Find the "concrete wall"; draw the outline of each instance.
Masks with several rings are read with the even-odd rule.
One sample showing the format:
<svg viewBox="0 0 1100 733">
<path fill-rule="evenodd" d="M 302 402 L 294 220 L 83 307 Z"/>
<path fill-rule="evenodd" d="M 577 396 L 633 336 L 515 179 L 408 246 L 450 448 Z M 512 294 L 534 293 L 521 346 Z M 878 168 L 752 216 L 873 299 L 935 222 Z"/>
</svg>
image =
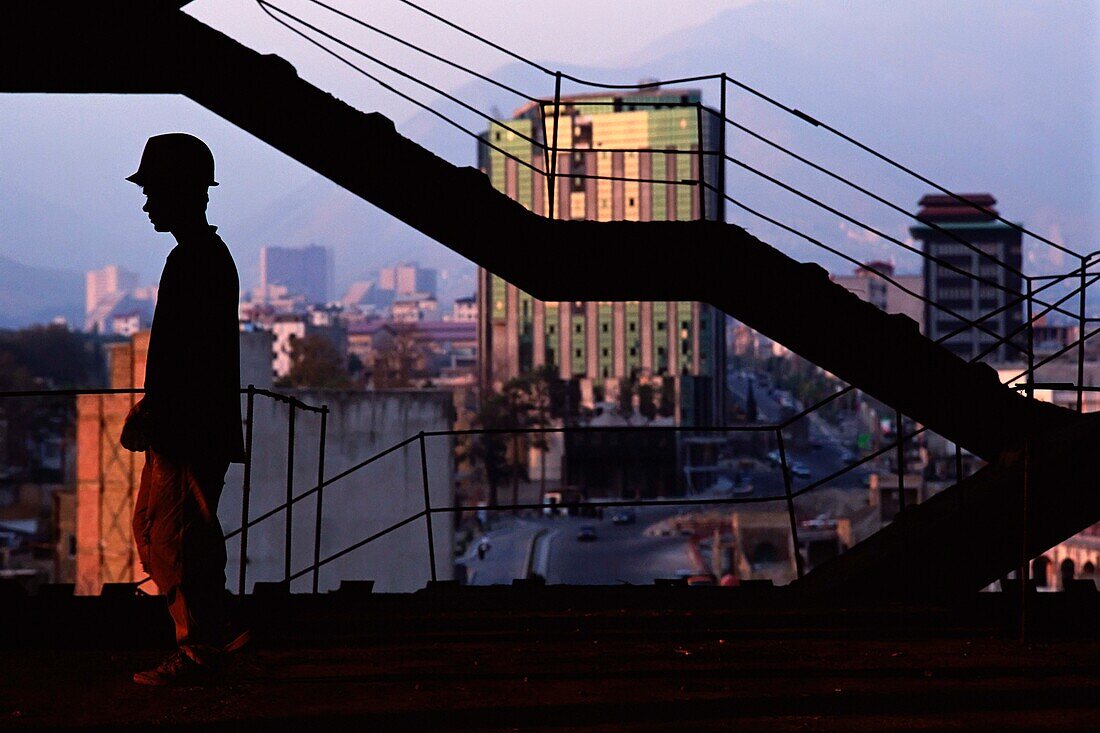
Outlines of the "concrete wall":
<svg viewBox="0 0 1100 733">
<path fill-rule="evenodd" d="M 451 394 L 441 390 L 391 390 L 366 392 L 289 392 L 308 404 L 330 406 L 324 473 L 330 477 L 421 431 L 450 429 L 453 420 Z M 414 443 L 325 488 L 321 528 L 321 555 L 322 559 L 424 509 L 424 500 L 419 443 Z M 342 579 L 374 580 L 380 592 L 407 592 L 422 588 L 430 577 L 426 524 L 422 518 L 321 568 L 319 591 L 335 589 Z M 286 501 L 288 406 L 263 397 L 256 398 L 249 516 L 256 517 Z M 281 512 L 248 531 L 248 590 L 255 581 L 278 581 L 284 578 L 285 513 Z M 295 496 L 316 486 L 320 416 L 298 410 L 296 416 L 293 484 Z M 430 493 L 433 507 L 453 505 L 452 438 L 427 438 L 426 447 Z M 292 574 L 312 564 L 314 551 L 316 494 L 293 506 Z M 232 466 L 218 513 L 226 533 L 240 525 L 243 467 Z M 438 578 L 452 578 L 453 525 L 448 514 L 433 517 Z M 240 538 L 227 541 L 229 588 L 237 590 L 240 556 Z M 308 592 L 312 586 L 311 574 L 292 582 L 292 592 Z"/>
</svg>

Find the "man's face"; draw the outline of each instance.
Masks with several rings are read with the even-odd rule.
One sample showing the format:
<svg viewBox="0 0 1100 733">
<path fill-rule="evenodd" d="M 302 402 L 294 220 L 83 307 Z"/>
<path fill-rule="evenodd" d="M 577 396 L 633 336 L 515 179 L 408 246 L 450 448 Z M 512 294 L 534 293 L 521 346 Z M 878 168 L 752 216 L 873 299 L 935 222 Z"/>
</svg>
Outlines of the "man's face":
<svg viewBox="0 0 1100 733">
<path fill-rule="evenodd" d="M 195 216 L 198 197 L 194 191 L 183 191 L 176 189 L 157 186 L 144 186 L 143 192 L 147 200 L 142 210 L 147 213 L 156 232 L 169 232 L 186 223 Z"/>
</svg>

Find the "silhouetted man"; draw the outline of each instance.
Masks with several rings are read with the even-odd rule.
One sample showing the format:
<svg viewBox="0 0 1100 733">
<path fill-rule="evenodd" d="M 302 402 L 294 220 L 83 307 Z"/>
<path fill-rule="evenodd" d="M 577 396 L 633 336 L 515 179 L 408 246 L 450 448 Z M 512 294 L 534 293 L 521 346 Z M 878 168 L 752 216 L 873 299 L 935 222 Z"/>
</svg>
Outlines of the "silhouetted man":
<svg viewBox="0 0 1100 733">
<path fill-rule="evenodd" d="M 134 535 L 142 564 L 167 599 L 179 649 L 156 668 L 135 674 L 135 682 L 154 685 L 195 682 L 208 675 L 227 646 L 224 539 L 216 511 L 229 462 L 242 462 L 244 455 L 241 429 L 238 314 L 239 280 L 232 256 L 207 219 L 208 187 L 215 186 L 213 154 L 199 138 L 174 132 L 149 138 L 137 172 L 127 179 L 140 186 L 148 200 L 143 208 L 157 232 L 170 232 L 178 243 L 168 255 L 161 277 L 148 351 L 144 397 L 128 415 L 120 442 L 131 451 L 145 451 L 146 459 L 133 517 Z"/>
</svg>

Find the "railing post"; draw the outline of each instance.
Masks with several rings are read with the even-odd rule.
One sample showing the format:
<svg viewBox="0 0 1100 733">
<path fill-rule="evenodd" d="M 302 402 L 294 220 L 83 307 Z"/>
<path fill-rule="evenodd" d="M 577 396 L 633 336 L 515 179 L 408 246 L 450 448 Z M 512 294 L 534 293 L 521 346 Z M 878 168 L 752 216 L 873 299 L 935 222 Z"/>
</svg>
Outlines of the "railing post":
<svg viewBox="0 0 1100 733">
<path fill-rule="evenodd" d="M 804 573 L 802 556 L 800 552 L 791 481 L 791 475 L 788 465 L 782 431 L 782 427 L 778 427 L 776 431 L 777 445 L 780 455 L 782 472 L 784 481 L 786 501 L 788 509 L 796 567 L 796 572 L 798 579 L 802 578 Z"/>
<path fill-rule="evenodd" d="M 1034 399 L 1034 389 L 1033 385 L 1036 380 L 1034 353 L 1034 319 L 1033 308 L 1034 304 L 1033 295 L 1033 284 L 1031 278 L 1026 278 L 1027 298 L 1026 302 L 1027 322 L 1027 353 L 1028 365 L 1027 392 L 1028 399 Z"/>
<path fill-rule="evenodd" d="M 549 187 L 550 157 L 550 151 L 549 136 L 546 117 L 547 113 L 546 108 L 547 104 L 544 99 L 539 101 L 540 116 L 542 131 L 542 146 L 543 160 L 544 192 L 547 196 L 546 204 L 547 208 L 548 218 L 553 219 L 553 202 L 551 196 Z"/>
<path fill-rule="evenodd" d="M 329 409 L 327 405 L 322 405 L 320 415 L 320 435 L 318 457 L 316 508 L 315 513 L 315 528 L 312 585 L 312 594 L 318 594 L 319 576 L 319 568 L 323 505 L 325 455 L 327 432 L 327 421 Z"/>
<path fill-rule="evenodd" d="M 289 588 L 291 572 L 292 526 L 293 479 L 294 463 L 295 431 L 296 404 L 292 399 L 289 404 L 287 455 L 286 494 L 285 536 L 284 545 L 284 581 L 287 585 L 287 592 Z"/>
<path fill-rule="evenodd" d="M 705 156 L 703 136 L 703 105 L 701 101 L 697 104 L 697 136 L 698 142 L 697 147 L 698 169 L 697 189 L 698 189 L 700 220 L 706 220 L 706 205 L 705 201 L 706 189 L 704 182 L 706 178 L 705 173 Z"/>
<path fill-rule="evenodd" d="M 245 440 L 245 462 L 242 486 L 242 515 L 238 588 L 238 596 L 244 596 L 246 591 L 246 575 L 249 521 L 249 511 L 252 465 L 255 386 L 250 383 L 247 388 L 246 407 Z"/>
<path fill-rule="evenodd" d="M 904 494 L 905 452 L 903 433 L 903 417 L 899 409 L 895 415 L 896 423 L 896 436 L 897 442 L 896 451 L 898 494 L 898 514 L 900 515 L 906 509 L 906 502 Z"/>
<path fill-rule="evenodd" d="M 962 482 L 962 449 L 960 444 L 956 441 L 955 446 L 955 465 L 956 483 Z"/>
<path fill-rule="evenodd" d="M 519 503 L 518 497 L 519 487 L 519 469 L 520 465 L 519 446 L 519 438 L 518 433 L 513 433 L 512 448 L 513 455 L 512 468 L 512 502 L 513 507 Z M 511 510 L 514 515 L 519 512 L 514 508 Z"/>
<path fill-rule="evenodd" d="M 562 75 L 561 71 L 555 71 L 554 119 L 549 176 L 547 184 L 549 200 L 550 219 L 555 219 L 557 205 L 556 186 L 558 155 L 558 144 L 560 121 L 560 104 Z"/>
<path fill-rule="evenodd" d="M 720 221 L 725 221 L 725 210 L 724 195 L 726 191 L 726 145 L 727 91 L 727 75 L 723 72 L 720 78 L 721 89 L 720 100 L 719 139 L 718 143 L 719 153 L 717 157 L 718 167 L 718 178 L 717 182 L 719 194 L 716 198 L 717 217 Z"/>
<path fill-rule="evenodd" d="M 437 574 L 435 556 L 432 510 L 430 496 L 426 458 L 425 432 L 421 430 L 418 437 L 420 450 L 424 499 L 424 506 L 429 554 L 431 578 L 434 583 L 437 579 Z"/>
<path fill-rule="evenodd" d="M 1021 562 L 1017 573 L 1020 590 L 1019 631 L 1021 641 L 1026 640 L 1027 630 L 1027 615 L 1028 583 L 1030 579 L 1030 561 L 1028 549 L 1028 502 L 1033 423 L 1034 385 L 1036 380 L 1034 356 L 1033 284 L 1031 278 L 1026 278 L 1027 286 L 1027 304 L 1028 376 L 1026 382 L 1027 408 L 1028 412 L 1025 428 L 1025 438 L 1023 476 L 1021 496 Z"/>
<path fill-rule="evenodd" d="M 105 535 L 103 521 L 105 510 L 104 506 L 105 486 L 105 465 L 104 461 L 105 439 L 105 426 L 104 395 L 100 393 L 98 397 L 97 448 L 98 508 L 98 517 L 99 521 L 98 536 L 102 539 Z M 102 582 L 104 578 L 104 555 L 105 543 L 101 541 L 98 544 L 98 563 L 97 580 Z"/>
<path fill-rule="evenodd" d="M 1079 300 L 1078 326 L 1079 330 L 1078 338 L 1077 389 L 1077 412 L 1083 412 L 1085 342 L 1086 320 L 1086 295 L 1087 283 L 1086 279 L 1087 257 L 1081 257 L 1081 276 Z"/>
</svg>

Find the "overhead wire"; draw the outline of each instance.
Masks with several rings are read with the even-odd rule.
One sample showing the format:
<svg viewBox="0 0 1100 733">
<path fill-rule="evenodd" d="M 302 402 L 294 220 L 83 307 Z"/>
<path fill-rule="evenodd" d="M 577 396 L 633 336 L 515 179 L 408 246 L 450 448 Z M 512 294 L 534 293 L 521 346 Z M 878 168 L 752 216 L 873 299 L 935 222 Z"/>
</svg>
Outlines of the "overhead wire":
<svg viewBox="0 0 1100 733">
<path fill-rule="evenodd" d="M 610 89 L 643 89 L 654 86 L 720 79 L 723 84 L 729 83 L 794 117 L 822 129 L 946 195 L 958 202 L 1010 227 L 1017 231 L 1073 257 L 1082 257 L 1078 253 L 1001 216 L 998 212 L 958 194 L 846 133 L 802 111 L 787 105 L 746 83 L 725 73 L 693 76 L 676 79 L 648 81 L 642 84 L 613 84 L 594 81 L 551 69 L 488 39 L 410 0 L 397 0 L 403 4 L 448 26 L 455 30 L 550 76 L 557 76 L 590 87 Z"/>
<path fill-rule="evenodd" d="M 438 93 L 466 109 L 515 134 L 533 145 L 542 145 L 538 141 L 497 120 L 450 94 L 362 51 L 290 12 L 276 6 L 266 0 L 255 0 L 261 10 L 275 21 L 385 89 L 428 112 L 455 128 L 534 172 L 546 174 L 535 165 L 511 153 L 463 126 L 427 104 L 400 90 L 324 45 L 276 15 L 272 11 L 283 15 L 338 44 L 405 78 Z M 663 183 L 677 185 L 698 185 L 696 181 L 686 179 L 677 181 L 570 173 L 560 173 L 562 177 L 585 179 L 636 182 Z"/>
<path fill-rule="evenodd" d="M 984 285 L 1011 294 L 1018 294 L 1019 290 L 987 278 L 978 273 L 972 273 L 939 257 L 922 251 L 855 218 L 796 188 L 732 156 L 723 155 L 726 160 L 828 212 L 837 216 L 905 250 L 918 255 L 956 274 L 964 276 Z M 1059 308 L 1060 313 L 1072 317 L 1078 315 Z M 1035 302 L 1046 305 L 1043 301 L 1035 300 Z"/>
<path fill-rule="evenodd" d="M 325 9 L 358 25 L 374 32 L 451 67 L 487 82 L 531 102 L 537 102 L 538 99 L 528 94 L 495 79 L 417 45 L 407 40 L 364 21 L 320 0 L 308 0 L 306 1 Z M 265 0 L 256 0 L 261 3 Z"/>
<path fill-rule="evenodd" d="M 538 173 L 548 174 L 527 161 L 493 144 L 482 136 L 466 128 L 423 103 L 400 91 L 341 56 L 301 31 L 273 15 L 271 9 L 292 19 L 313 31 L 386 69 L 435 92 L 490 122 L 499 125 L 529 143 L 546 151 L 546 143 L 524 134 L 488 115 L 462 100 L 406 72 L 371 55 L 295 15 L 264 0 L 256 0 L 267 15 L 373 81 L 442 119 L 453 126 L 516 162 Z M 829 205 L 731 156 L 725 155 L 725 159 L 812 203 L 817 206 L 911 252 L 936 262 L 949 270 L 992 287 L 1014 294 L 1018 291 L 923 252 L 852 217 Z M 315 4 L 371 30 L 398 41 L 411 48 L 460 70 L 465 71 L 533 102 L 539 103 L 544 119 L 546 103 L 493 80 L 466 67 L 406 41 L 353 17 L 319 0 L 308 0 Z M 807 159 L 771 141 L 748 128 L 723 117 L 723 121 L 747 132 L 817 170 L 845 183 L 851 187 L 896 210 L 908 214 L 905 210 L 882 197 Z M 561 173 L 563 177 L 603 180 L 627 180 L 636 182 L 663 183 L 703 185 L 717 192 L 715 188 L 704 181 L 644 179 L 569 173 Z M 468 35 L 501 51 L 542 69 L 535 64 L 435 14 L 408 0 L 398 0 L 405 4 L 427 14 Z M 886 277 L 880 272 L 797 230 L 790 228 L 791 232 L 818 245 L 839 256 L 897 285 L 896 281 Z M 906 288 L 901 288 L 910 294 L 965 322 L 971 322 L 955 312 L 929 300 Z M 784 228 L 785 226 L 725 195 L 730 202 L 751 213 Z M 589 149 L 568 148 L 557 152 L 589 152 Z M 702 154 L 715 151 L 683 151 L 684 154 Z M 1072 317 L 1076 315 L 1059 308 L 1058 312 Z M 994 257 L 993 261 L 1007 269 L 1011 269 Z M 968 246 L 973 245 L 949 234 L 953 238 Z M 637 85 L 620 85 L 624 88 L 637 88 Z M 694 77 L 683 81 L 716 77 Z M 583 80 L 576 80 L 583 83 L 590 83 Z"/>
<path fill-rule="evenodd" d="M 968 319 L 952 309 L 930 299 L 926 296 L 911 289 L 872 265 L 861 262 L 855 258 L 792 226 L 767 215 L 731 196 L 717 190 L 713 185 L 704 182 L 703 185 L 715 191 L 727 201 L 750 214 L 806 241 L 885 280 L 907 294 L 970 326 L 996 338 L 1000 335 L 991 330 L 979 325 L 979 321 Z"/>
</svg>

